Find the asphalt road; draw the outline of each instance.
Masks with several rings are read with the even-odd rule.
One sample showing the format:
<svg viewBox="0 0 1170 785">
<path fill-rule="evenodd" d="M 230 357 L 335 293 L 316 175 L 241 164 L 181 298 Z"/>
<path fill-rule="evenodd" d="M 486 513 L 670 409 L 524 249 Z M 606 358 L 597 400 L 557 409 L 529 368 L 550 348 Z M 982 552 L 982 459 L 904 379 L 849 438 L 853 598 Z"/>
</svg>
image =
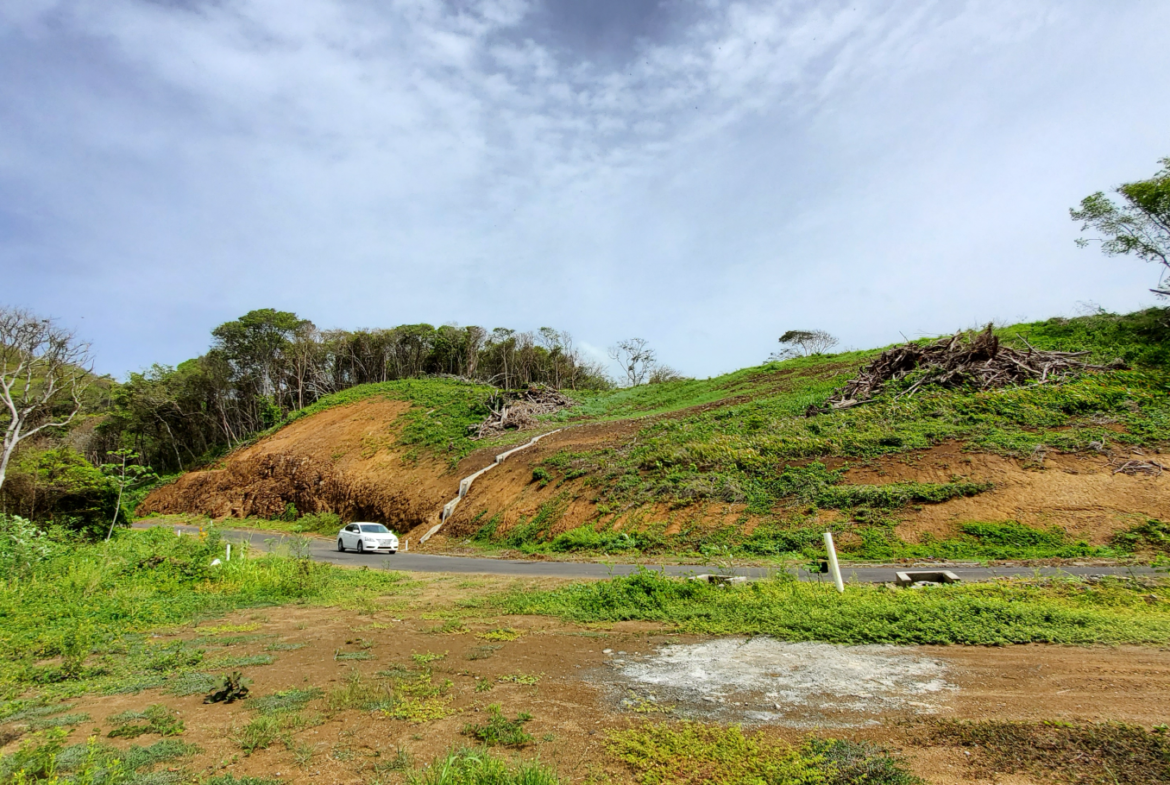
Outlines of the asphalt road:
<svg viewBox="0 0 1170 785">
<path fill-rule="evenodd" d="M 760 567 L 735 567 L 727 570 L 701 565 L 619 564 L 611 563 L 510 560 L 476 557 L 459 557 L 403 552 L 392 555 L 338 552 L 333 541 L 311 537 L 306 539 L 312 560 L 344 566 L 413 572 L 502 575 L 522 577 L 550 577 L 576 579 L 606 578 L 631 574 L 641 569 L 649 569 L 672 576 L 683 577 L 706 573 L 715 573 L 753 578 L 769 577 L 777 573 L 779 569 Z M 1068 574 L 1081 576 L 1094 575 L 1149 575 L 1156 571 L 1147 567 L 1074 566 L 1058 568 L 1040 567 L 987 567 L 952 565 L 931 565 L 918 567 L 842 567 L 845 581 L 877 583 L 894 581 L 896 570 L 949 570 L 965 581 L 991 580 L 997 577 Z M 288 538 L 278 533 L 235 529 L 221 530 L 228 542 L 244 543 L 259 550 L 281 549 L 289 546 Z M 800 570 L 792 572 L 802 580 L 829 580 L 828 575 L 819 575 Z M 178 526 L 186 533 L 198 532 L 196 527 Z M 144 528 L 150 524 L 135 524 L 136 528 Z"/>
</svg>

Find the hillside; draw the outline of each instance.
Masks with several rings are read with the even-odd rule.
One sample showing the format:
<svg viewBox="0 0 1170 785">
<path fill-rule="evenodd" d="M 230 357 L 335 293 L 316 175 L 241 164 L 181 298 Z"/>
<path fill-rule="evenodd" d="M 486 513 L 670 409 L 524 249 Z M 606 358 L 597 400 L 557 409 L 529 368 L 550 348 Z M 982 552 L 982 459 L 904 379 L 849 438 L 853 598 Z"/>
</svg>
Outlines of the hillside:
<svg viewBox="0 0 1170 785">
<path fill-rule="evenodd" d="M 335 511 L 345 518 L 381 520 L 413 538 L 435 525 L 462 478 L 492 463 L 496 454 L 538 433 L 561 429 L 481 477 L 427 548 L 463 543 L 540 552 L 647 552 L 756 557 L 810 555 L 823 529 L 833 529 L 846 556 L 859 559 L 934 558 L 1115 558 L 1165 549 L 1170 497 L 1154 463 L 1167 464 L 1170 380 L 1164 312 L 1154 309 L 1122 317 L 1103 315 L 1018 325 L 996 331 L 1003 342 L 1064 351 L 1088 351 L 1094 361 L 1123 360 L 1128 369 L 1079 375 L 1062 382 L 987 390 L 922 388 L 911 395 L 893 385 L 868 405 L 805 417 L 882 350 L 803 358 L 746 369 L 722 377 L 573 395 L 577 405 L 543 418 L 540 428 L 480 442 L 469 440 L 466 429 L 486 416 L 490 387 L 437 379 L 365 385 L 325 399 L 300 413 L 293 421 L 204 471 L 190 473 L 149 495 L 139 513 L 195 512 L 220 517 L 278 517 L 291 503 L 300 513 Z M 1118 472 L 1131 458 L 1149 470 Z"/>
</svg>

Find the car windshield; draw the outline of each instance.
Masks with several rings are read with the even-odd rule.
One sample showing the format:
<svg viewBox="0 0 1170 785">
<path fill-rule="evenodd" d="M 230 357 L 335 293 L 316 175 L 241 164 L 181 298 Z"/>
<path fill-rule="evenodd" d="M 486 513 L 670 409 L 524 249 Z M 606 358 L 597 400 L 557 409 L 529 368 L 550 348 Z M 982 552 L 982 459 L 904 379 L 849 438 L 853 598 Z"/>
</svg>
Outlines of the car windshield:
<svg viewBox="0 0 1170 785">
<path fill-rule="evenodd" d="M 364 524 L 360 527 L 363 532 L 370 533 L 389 533 L 389 530 L 384 526 L 380 524 Z"/>
</svg>

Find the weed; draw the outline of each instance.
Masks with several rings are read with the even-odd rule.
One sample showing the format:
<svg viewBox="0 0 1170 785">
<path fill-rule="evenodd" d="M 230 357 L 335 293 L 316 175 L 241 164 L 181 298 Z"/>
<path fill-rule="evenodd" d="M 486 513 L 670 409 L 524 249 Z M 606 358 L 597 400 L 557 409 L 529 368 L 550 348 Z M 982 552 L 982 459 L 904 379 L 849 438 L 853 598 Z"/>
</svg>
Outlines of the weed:
<svg viewBox="0 0 1170 785">
<path fill-rule="evenodd" d="M 275 642 L 266 647 L 266 651 L 294 651 L 305 647 L 307 645 L 303 643 Z"/>
<path fill-rule="evenodd" d="M 200 672 L 188 672 L 180 675 L 167 683 L 166 692 L 178 696 L 186 696 L 201 693 L 208 693 L 216 689 L 223 681 L 223 677 L 208 673 Z"/>
<path fill-rule="evenodd" d="M 1170 781 L 1170 739 L 1167 735 L 1120 723 L 1015 722 L 993 721 L 968 722 L 941 720 L 928 724 L 922 743 L 958 745 L 970 750 L 972 765 L 977 773 L 988 778 L 1017 773 L 1087 785 L 1114 785 L 1119 782 L 1137 785 L 1151 785 Z"/>
<path fill-rule="evenodd" d="M 414 653 L 410 656 L 414 662 L 420 665 L 424 665 L 444 659 L 446 657 L 448 652 L 444 652 L 440 654 L 429 652 L 422 653 Z"/>
<path fill-rule="evenodd" d="M 477 634 L 476 637 L 487 641 L 500 642 L 507 642 L 517 640 L 524 634 L 511 628 L 500 628 Z"/>
<path fill-rule="evenodd" d="M 204 664 L 208 669 L 215 670 L 244 667 L 270 665 L 276 660 L 272 655 L 262 654 L 245 656 L 220 658 L 215 660 L 208 661 Z"/>
<path fill-rule="evenodd" d="M 212 777 L 206 780 L 204 785 L 280 785 L 281 780 L 247 776 L 239 777 L 229 773 L 224 773 Z"/>
<path fill-rule="evenodd" d="M 65 747 L 64 742 L 67 732 L 62 729 L 52 729 L 31 736 L 15 753 L 0 756 L 0 783 L 50 783 L 54 782 L 103 783 L 107 785 L 119 785 L 142 779 L 139 775 L 146 773 L 159 764 L 190 756 L 199 750 L 195 747 L 170 738 L 147 747 L 131 746 L 123 750 L 99 743 L 96 737 L 90 737 L 86 743 Z"/>
<path fill-rule="evenodd" d="M 501 647 L 500 645 L 486 644 L 471 648 L 467 655 L 467 659 L 472 661 L 486 659 L 495 654 Z"/>
<path fill-rule="evenodd" d="M 178 735 L 184 731 L 184 724 L 176 712 L 161 704 L 153 704 L 140 712 L 128 711 L 109 717 L 108 722 L 116 727 L 108 733 L 109 737 L 137 738 L 138 736 L 150 733 L 166 737 Z"/>
<path fill-rule="evenodd" d="M 502 683 L 513 683 L 521 685 L 534 686 L 540 681 L 542 675 L 527 674 L 521 673 L 515 673 L 498 677 L 498 681 Z"/>
<path fill-rule="evenodd" d="M 511 765 L 493 756 L 485 750 L 465 750 L 448 753 L 445 757 L 435 760 L 421 771 L 410 773 L 407 778 L 408 785 L 560 785 L 560 781 L 553 769 L 538 762 L 519 762 Z"/>
<path fill-rule="evenodd" d="M 494 688 L 494 683 L 487 679 L 480 679 L 475 684 L 474 692 L 479 693 L 490 691 Z"/>
<path fill-rule="evenodd" d="M 333 712 L 349 709 L 356 709 L 366 711 L 385 710 L 394 706 L 394 695 L 387 685 L 362 678 L 361 674 L 355 671 L 350 674 L 343 685 L 331 691 L 327 698 L 327 708 Z"/>
<path fill-rule="evenodd" d="M 855 742 L 844 740 L 810 738 L 802 748 L 802 752 L 819 760 L 818 766 L 826 772 L 825 785 L 926 785 L 922 780 L 906 771 L 901 761 L 884 747 L 865 742 Z"/>
<path fill-rule="evenodd" d="M 469 723 L 464 726 L 462 734 L 474 737 L 487 746 L 503 746 L 520 747 L 531 742 L 534 738 L 523 729 L 524 724 L 532 720 L 532 715 L 520 712 L 515 719 L 508 719 L 503 713 L 499 704 L 492 704 L 487 707 L 488 718 L 485 723 L 477 724 Z"/>
<path fill-rule="evenodd" d="M 367 651 L 360 651 L 348 652 L 337 650 L 335 652 L 334 659 L 340 661 L 363 661 L 373 659 L 373 654 Z"/>
<path fill-rule="evenodd" d="M 674 724 L 644 724 L 630 729 L 610 731 L 607 735 L 607 747 L 610 753 L 626 764 L 639 782 L 645 785 L 670 785 L 688 783 L 741 783 L 756 782 L 779 783 L 818 783 L 824 775 L 814 762 L 783 741 L 768 739 L 762 732 L 749 735 L 736 726 L 724 728 L 688 722 Z"/>
<path fill-rule="evenodd" d="M 407 749 L 397 745 L 393 755 L 383 759 L 380 752 L 377 754 L 378 760 L 374 763 L 373 768 L 375 772 L 380 774 L 390 772 L 408 771 L 412 766 L 412 757 Z"/>
<path fill-rule="evenodd" d="M 247 698 L 249 691 L 248 680 L 244 678 L 240 672 L 236 671 L 229 675 L 223 676 L 221 686 L 206 696 L 203 702 L 206 704 L 223 702 L 229 704 Z"/>
<path fill-rule="evenodd" d="M 304 689 L 292 688 L 285 690 L 279 691 L 267 696 L 251 699 L 248 704 L 248 708 L 262 714 L 268 714 L 284 712 L 294 712 L 303 710 L 311 701 L 322 697 L 323 693 L 319 688 Z"/>
<path fill-rule="evenodd" d="M 401 697 L 395 700 L 394 705 L 385 712 L 389 717 L 413 723 L 421 723 L 441 719 L 456 713 L 449 705 L 450 699 L 436 696 L 418 698 L 412 697 Z"/>
</svg>

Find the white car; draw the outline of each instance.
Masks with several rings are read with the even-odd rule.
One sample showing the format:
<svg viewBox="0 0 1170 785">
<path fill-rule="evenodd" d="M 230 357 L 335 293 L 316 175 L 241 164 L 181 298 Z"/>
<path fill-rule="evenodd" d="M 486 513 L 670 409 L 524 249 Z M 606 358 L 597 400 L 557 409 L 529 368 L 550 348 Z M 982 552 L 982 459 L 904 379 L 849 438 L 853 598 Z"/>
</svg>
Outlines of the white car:
<svg viewBox="0 0 1170 785">
<path fill-rule="evenodd" d="M 399 545 L 397 536 L 383 525 L 376 523 L 358 522 L 349 524 L 339 531 L 337 542 L 337 550 L 342 553 L 351 548 L 359 553 L 375 552 L 396 553 Z"/>
</svg>

